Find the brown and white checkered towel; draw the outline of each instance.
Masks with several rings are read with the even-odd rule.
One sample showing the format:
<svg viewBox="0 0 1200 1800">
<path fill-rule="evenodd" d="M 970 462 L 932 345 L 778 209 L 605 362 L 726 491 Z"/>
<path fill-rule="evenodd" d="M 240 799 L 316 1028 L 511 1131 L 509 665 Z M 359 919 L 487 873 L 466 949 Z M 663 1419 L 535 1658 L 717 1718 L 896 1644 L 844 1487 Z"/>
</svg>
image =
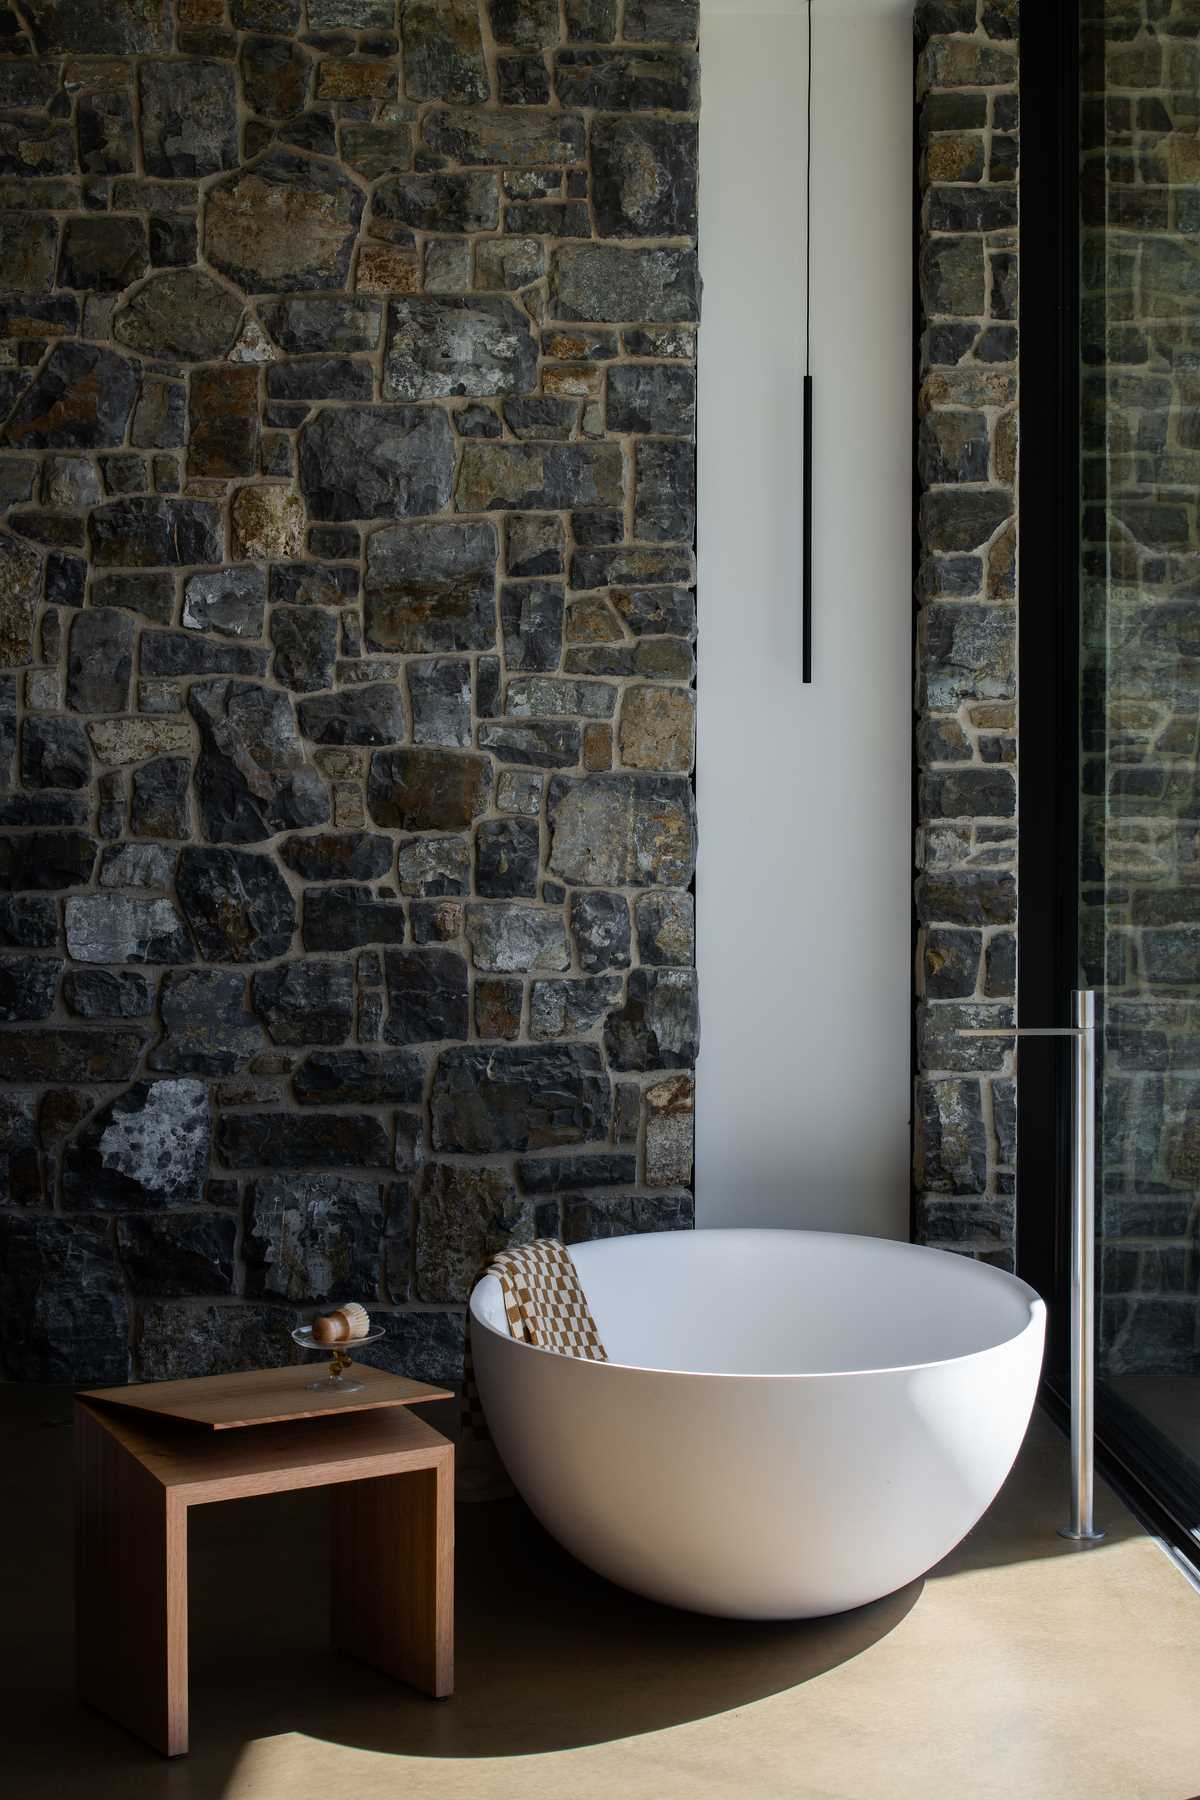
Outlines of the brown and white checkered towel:
<svg viewBox="0 0 1200 1800">
<path fill-rule="evenodd" d="M 599 1361 L 608 1359 L 573 1261 L 561 1242 L 553 1239 L 542 1239 L 497 1253 L 482 1266 L 471 1287 L 489 1275 L 496 1276 L 501 1286 L 509 1333 L 515 1340 L 573 1357 Z M 475 1379 L 468 1324 L 464 1372 L 462 1438 L 487 1439 L 488 1435 Z"/>
</svg>

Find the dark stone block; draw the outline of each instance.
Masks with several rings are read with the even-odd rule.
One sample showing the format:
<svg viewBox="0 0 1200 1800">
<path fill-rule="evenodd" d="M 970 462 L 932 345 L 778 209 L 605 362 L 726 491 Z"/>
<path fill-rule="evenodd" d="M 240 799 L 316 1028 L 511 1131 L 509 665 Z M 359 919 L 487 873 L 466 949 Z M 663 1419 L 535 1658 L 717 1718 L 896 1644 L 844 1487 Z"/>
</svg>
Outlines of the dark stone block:
<svg viewBox="0 0 1200 1800">
<path fill-rule="evenodd" d="M 108 448 L 121 445 L 138 390 L 138 370 L 125 357 L 89 344 L 56 343 L 38 375 L 25 392 L 3 431 L 3 444 L 16 448 L 82 449 Z"/>
<path fill-rule="evenodd" d="M 693 561 L 689 549 L 675 549 L 614 546 L 575 552 L 572 556 L 569 583 L 574 588 L 591 589 L 616 585 L 652 583 L 671 586 L 693 580 Z"/>
<path fill-rule="evenodd" d="M 205 961 L 241 963 L 274 960 L 289 951 L 296 924 L 296 904 L 276 862 L 270 857 L 242 851 L 186 846 L 181 853 L 177 877 L 177 893 Z"/>
<path fill-rule="evenodd" d="M 635 1185 L 637 1177 L 637 1160 L 635 1154 L 594 1152 L 577 1155 L 522 1158 L 516 1164 L 517 1181 L 524 1192 L 539 1195 L 600 1187 Z"/>
<path fill-rule="evenodd" d="M 224 675 L 261 676 L 266 673 L 268 652 L 247 646 L 214 642 L 189 631 L 144 633 L 140 643 L 140 670 L 143 676 L 164 677 L 203 675 Z"/>
<path fill-rule="evenodd" d="M 56 903 L 46 895 L 0 895 L 0 947 L 51 948 L 58 943 L 58 915 Z"/>
<path fill-rule="evenodd" d="M 166 179 L 207 176 L 235 166 L 239 159 L 237 135 L 237 95 L 234 69 L 219 60 L 175 59 L 168 62 L 146 61 L 137 66 L 143 158 L 147 174 Z"/>
<path fill-rule="evenodd" d="M 361 1361 L 432 1384 L 456 1383 L 461 1380 L 463 1366 L 465 1315 L 461 1309 L 453 1312 L 423 1311 L 398 1312 L 387 1315 L 387 1336 L 379 1343 L 368 1347 L 361 1355 Z"/>
<path fill-rule="evenodd" d="M 591 1045 L 487 1047 L 462 1046 L 444 1050 L 438 1060 L 431 1100 L 433 1147 L 440 1151 L 483 1154 L 514 1150 L 522 1151 L 607 1138 L 612 1095 L 598 1049 Z"/>
<path fill-rule="evenodd" d="M 691 969 L 633 969 L 628 979 L 628 996 L 624 1008 L 609 1015 L 603 1039 L 611 1067 L 623 1070 L 681 1068 L 693 1068 L 699 1049 L 699 1028 L 696 975 Z"/>
<path fill-rule="evenodd" d="M 48 603 L 79 607 L 83 605 L 87 574 L 87 562 L 83 559 L 64 554 L 53 553 L 46 558 L 45 585 L 45 597 Z"/>
<path fill-rule="evenodd" d="M 1014 187 L 998 187 L 975 183 L 961 186 L 933 186 L 927 193 L 925 199 L 926 228 L 932 232 L 960 233 L 1014 230 L 1017 225 L 1017 193 Z"/>
<path fill-rule="evenodd" d="M 105 216 L 70 218 L 64 224 L 58 271 L 58 285 L 63 288 L 88 289 L 98 292 L 119 292 L 146 272 L 149 260 L 146 226 L 140 218 Z"/>
<path fill-rule="evenodd" d="M 67 704 L 78 713 L 124 713 L 130 702 L 130 681 L 133 676 L 133 622 L 117 612 L 100 610 L 96 612 L 79 612 L 70 623 L 70 641 L 67 658 Z"/>
<path fill-rule="evenodd" d="M 347 1112 L 321 1113 L 269 1112 L 225 1114 L 217 1124 L 216 1147 L 219 1159 L 226 1167 L 298 1170 L 342 1168 L 388 1169 L 392 1160 L 389 1135 L 380 1119 L 367 1114 Z"/>
<path fill-rule="evenodd" d="M 694 44 L 698 31 L 700 7 L 699 0 L 627 0 L 623 30 L 626 40 Z"/>
<path fill-rule="evenodd" d="M 299 461 L 300 483 L 311 518 L 329 520 L 400 518 L 440 511 L 451 495 L 454 464 L 454 437 L 448 421 L 440 409 L 408 406 L 363 406 L 322 410 L 301 432 Z"/>
<path fill-rule="evenodd" d="M 377 752 L 372 755 L 367 788 L 367 807 L 376 825 L 412 831 L 460 830 L 469 826 L 488 807 L 491 765 L 486 757 L 453 750 L 413 748 Z"/>
<path fill-rule="evenodd" d="M 415 743 L 466 746 L 471 744 L 471 666 L 467 661 L 441 661 L 409 665 L 408 675 L 413 721 L 412 737 Z"/>
<path fill-rule="evenodd" d="M 224 356 L 236 337 L 243 314 L 243 301 L 222 283 L 200 269 L 178 269 L 154 275 L 116 313 L 112 332 L 117 341 L 145 355 L 193 362 L 209 362 Z"/>
<path fill-rule="evenodd" d="M 65 927 L 68 950 L 75 960 L 93 963 L 145 963 L 182 964 L 194 961 L 194 948 L 171 900 L 134 898 L 112 893 L 72 896 L 65 906 Z"/>
<path fill-rule="evenodd" d="M 321 566 L 308 563 L 273 564 L 269 572 L 270 596 L 272 603 L 293 603 L 317 606 L 347 606 L 354 603 L 358 592 L 358 570 L 349 568 Z"/>
<path fill-rule="evenodd" d="M 270 300 L 261 305 L 261 315 L 268 330 L 284 350 L 291 354 L 343 352 L 372 352 L 378 347 L 383 323 L 383 301 L 360 295 L 313 295 Z"/>
<path fill-rule="evenodd" d="M 415 174 L 394 177 L 381 183 L 374 192 L 372 219 L 411 230 L 429 230 L 440 233 L 494 231 L 500 223 L 497 177 L 493 174 L 461 173 Z M 436 311 L 430 317 L 441 317 Z"/>
<path fill-rule="evenodd" d="M 19 792 L 7 797 L 0 796 L 0 830 L 18 827 L 83 825 L 87 823 L 90 809 L 88 795 L 82 792 L 56 790 L 28 794 Z"/>
<path fill-rule="evenodd" d="M 308 1301 L 362 1296 L 370 1304 L 378 1292 L 383 1256 L 384 1207 L 380 1184 L 319 1175 L 308 1177 L 258 1180 L 250 1186 L 245 1245 L 249 1292 L 266 1297 Z"/>
<path fill-rule="evenodd" d="M 115 607 L 136 612 L 157 623 L 169 625 L 174 609 L 174 579 L 168 572 L 155 572 L 142 574 L 121 572 L 94 575 L 90 599 L 92 607 Z"/>
<path fill-rule="evenodd" d="M 974 1079 L 920 1080 L 917 1085 L 917 1156 L 916 1179 L 919 1187 L 928 1191 L 967 1194 L 982 1192 L 987 1182 L 987 1138 L 983 1120 L 980 1082 Z"/>
<path fill-rule="evenodd" d="M 254 475 L 257 471 L 259 425 L 258 402 L 258 371 L 253 367 L 223 367 L 192 370 L 189 386 L 189 421 L 187 471 L 190 478 L 217 479 Z"/>
<path fill-rule="evenodd" d="M 376 531 L 368 538 L 365 604 L 366 639 L 373 648 L 411 653 L 492 648 L 496 638 L 494 579 L 497 556 L 496 528 L 488 521 L 466 523 L 436 520 Z"/>
<path fill-rule="evenodd" d="M 275 607 L 271 610 L 269 632 L 274 651 L 273 672 L 276 680 L 293 691 L 310 692 L 331 687 L 338 646 L 338 622 L 334 616 L 305 607 Z"/>
<path fill-rule="evenodd" d="M 265 1045 L 262 1028 L 247 1008 L 245 976 L 233 972 L 199 970 L 168 974 L 164 979 L 160 1004 L 165 1035 L 148 1059 L 152 1069 L 206 1076 L 226 1074 L 245 1068 Z"/>
<path fill-rule="evenodd" d="M 563 1241 L 568 1244 L 666 1230 L 691 1230 L 694 1226 L 694 1197 L 689 1193 L 658 1192 L 597 1198 L 578 1195 L 567 1196 L 563 1208 Z"/>
<path fill-rule="evenodd" d="M 635 449 L 635 487 L 634 536 L 659 541 L 690 543 L 694 539 L 696 523 L 696 474 L 694 449 L 690 442 L 666 442 L 652 440 L 638 442 Z"/>
<path fill-rule="evenodd" d="M 697 230 L 698 128 L 694 122 L 643 118 L 619 113 L 594 119 L 591 135 L 593 200 L 598 236 L 606 238 L 693 236 Z"/>
<path fill-rule="evenodd" d="M 975 992 L 978 980 L 982 947 L 982 933 L 978 930 L 964 930 L 932 925 L 926 933 L 924 956 L 924 991 L 930 999 L 939 1000 L 970 998 Z"/>
<path fill-rule="evenodd" d="M 510 514 L 504 519 L 505 568 L 510 576 L 523 578 L 548 575 L 561 575 L 565 568 L 565 550 L 562 523 L 558 518 L 539 515 L 523 516 Z M 581 513 L 578 517 L 589 519 L 596 515 Z"/>
<path fill-rule="evenodd" d="M 635 917 L 640 961 L 649 966 L 691 967 L 695 959 L 695 904 L 691 894 L 676 892 L 658 892 L 639 896 L 635 903 Z"/>
<path fill-rule="evenodd" d="M 94 839 L 79 831 L 37 832 L 0 839 L 0 892 L 31 890 L 57 890 L 88 885 L 93 872 L 98 846 Z"/>
<path fill-rule="evenodd" d="M 129 1373 L 129 1323 L 125 1287 L 114 1253 L 109 1230 L 104 1222 L 44 1216 L 4 1214 L 0 1216 L 0 1370 L 8 1381 L 124 1383 Z"/>
<path fill-rule="evenodd" d="M 265 570 L 251 567 L 238 567 L 192 575 L 185 579 L 182 624 L 188 629 L 239 638 L 259 638 L 262 634 L 267 581 Z"/>
<path fill-rule="evenodd" d="M 187 757 L 161 757 L 143 765 L 133 771 L 130 807 L 130 830 L 133 836 L 182 841 L 191 835 L 191 788 L 192 764 Z"/>
<path fill-rule="evenodd" d="M 583 1037 L 590 1034 L 605 1015 L 621 999 L 622 983 L 617 975 L 578 979 L 536 981 L 532 984 L 530 1000 L 530 1036 L 536 1040 Z"/>
<path fill-rule="evenodd" d="M 229 843 L 258 842 L 282 830 L 322 824 L 329 818 L 329 803 L 324 783 L 306 761 L 288 696 L 251 684 L 220 680 L 195 684 L 189 691 L 189 708 L 200 729 L 201 752 L 197 768 L 196 795 L 207 835 L 215 841 Z"/>
<path fill-rule="evenodd" d="M 523 399 L 504 401 L 504 422 L 515 437 L 522 439 L 542 439 L 543 443 L 565 443 L 574 433 L 579 416 L 579 400 L 558 400 L 554 394 L 527 394 Z"/>
<path fill-rule="evenodd" d="M 429 948 L 417 950 L 387 950 L 383 958 L 389 1010 L 383 1036 L 387 1042 L 400 1045 L 466 1038 L 469 1029 L 468 974 L 465 959 L 456 952 Z"/>
<path fill-rule="evenodd" d="M 1012 1026 L 1015 1022 L 1012 1005 L 983 1004 L 969 1001 L 924 1003 L 917 1009 L 917 1067 L 924 1071 L 983 1072 L 1002 1072 L 1014 1046 L 1011 1040 L 1000 1038 L 973 1038 L 961 1036 L 964 1031 Z"/>
<path fill-rule="evenodd" d="M 394 850 L 392 840 L 386 836 L 364 832 L 326 832 L 307 836 L 298 836 L 283 840 L 279 846 L 279 854 L 284 863 L 307 882 L 353 882 L 377 880 L 391 873 Z"/>
<path fill-rule="evenodd" d="M 306 1057 L 293 1076 L 296 1099 L 303 1105 L 420 1105 L 423 1095 L 425 1064 L 419 1053 L 409 1049 L 381 1050 L 346 1049 L 314 1052 Z"/>
<path fill-rule="evenodd" d="M 406 735 L 403 701 L 397 686 L 389 682 L 365 684 L 330 695 L 303 700 L 297 706 L 300 728 L 304 737 L 323 745 L 382 745 L 400 742 Z"/>
<path fill-rule="evenodd" d="M 537 106 L 547 105 L 551 97 L 550 78 L 545 59 L 538 53 L 497 57 L 497 77 L 501 105 L 512 106 L 530 105 Z"/>
<path fill-rule="evenodd" d="M 922 541 L 928 549 L 959 552 L 972 550 L 988 541 L 1012 515 L 1012 496 L 1001 489 L 949 489 L 924 494 L 921 501 L 921 525 Z"/>
<path fill-rule="evenodd" d="M 523 897 L 537 898 L 538 884 L 540 830 L 536 820 L 503 819 L 485 821 L 477 827 L 475 839 L 475 891 L 482 896 L 497 898 Z"/>
<path fill-rule="evenodd" d="M 353 1028 L 354 1017 L 354 985 L 351 964 L 307 960 L 281 964 L 253 975 L 253 1007 L 265 1023 L 272 1041 L 280 1045 L 342 1044 Z"/>
<path fill-rule="evenodd" d="M 187 216 L 160 214 L 151 216 L 149 222 L 149 251 L 151 264 L 156 268 L 187 267 L 195 261 L 198 249 L 196 220 Z"/>
<path fill-rule="evenodd" d="M 413 100 L 443 100 L 472 105 L 490 100 L 490 82 L 484 57 L 476 0 L 406 0 L 403 15 L 406 93 Z"/>
<path fill-rule="evenodd" d="M 491 407 L 481 404 L 469 404 L 455 410 L 452 416 L 455 427 L 460 436 L 467 438 L 497 438 L 502 435 L 503 427 L 500 418 Z"/>
<path fill-rule="evenodd" d="M 67 969 L 63 985 L 65 1001 L 72 1012 L 84 1018 L 147 1018 L 153 1009 L 154 996 L 153 987 L 146 977 L 133 971 L 113 971 L 95 968 Z"/>
<path fill-rule="evenodd" d="M 504 586 L 501 593 L 501 620 L 506 666 L 509 671 L 550 671 L 558 668 L 562 655 L 564 604 L 562 584 L 537 583 Z M 531 561 L 548 560 L 544 556 L 535 555 Z"/>
<path fill-rule="evenodd" d="M 289 1332 L 301 1320 L 294 1310 L 245 1302 L 235 1307 L 173 1300 L 148 1302 L 140 1308 L 141 1321 L 136 1350 L 140 1376 L 146 1380 L 170 1380 L 286 1365 L 300 1360 L 301 1353 L 291 1343 Z"/>
<path fill-rule="evenodd" d="M 580 728 L 577 724 L 552 721 L 534 721 L 521 724 L 484 724 L 479 727 L 478 738 L 480 748 L 491 751 L 502 763 L 553 769 L 576 766 L 580 756 Z"/>
<path fill-rule="evenodd" d="M 305 950 L 337 951 L 354 949 L 364 945 L 403 943 L 406 929 L 404 909 L 396 900 L 376 898 L 367 888 L 346 884 L 323 888 L 307 888 L 304 894 L 303 942 Z"/>
<path fill-rule="evenodd" d="M 972 925 L 1015 923 L 1016 915 L 1016 878 L 1008 872 L 966 871 L 962 872 L 930 872 L 922 875 L 916 883 L 918 922 Z"/>
<path fill-rule="evenodd" d="M 631 938 L 628 902 L 621 895 L 596 891 L 573 893 L 570 898 L 570 926 L 581 968 L 590 975 L 628 967 L 630 960 Z"/>
<path fill-rule="evenodd" d="M 287 121 L 304 112 L 309 96 L 313 64 L 312 57 L 301 45 L 282 35 L 274 37 L 246 37 L 241 43 L 240 62 L 243 90 L 247 105 L 264 118 Z M 321 145 L 307 141 L 296 147 L 316 149 Z M 302 135 L 307 140 L 311 134 L 311 129 Z M 288 133 L 289 141 L 295 142 L 295 137 Z M 334 154 L 333 146 L 325 153 Z"/>
<path fill-rule="evenodd" d="M 929 820 L 974 817 L 1016 817 L 1016 792 L 1014 776 L 1010 770 L 998 767 L 980 768 L 964 768 L 927 772 L 921 777 L 920 808 L 922 818 Z"/>
<path fill-rule="evenodd" d="M 189 1215 L 122 1217 L 117 1224 L 117 1246 L 119 1258 L 133 1291 L 141 1296 L 172 1297 L 231 1294 L 234 1290 L 236 1219 L 208 1211 Z"/>
<path fill-rule="evenodd" d="M 434 1163 L 421 1170 L 417 1185 L 416 1286 L 420 1299 L 433 1302 L 462 1302 L 467 1299 L 477 1271 L 492 1255 L 512 1245 L 532 1242 L 535 1231 L 534 1210 L 529 1202 L 518 1197 L 506 1170 L 492 1167 L 470 1168 Z"/>
<path fill-rule="evenodd" d="M 196 1206 L 201 1204 L 207 1172 L 211 1125 L 207 1091 L 202 1081 L 186 1079 L 135 1082 L 90 1119 L 63 1153 L 63 1204 L 75 1210 L 126 1211 Z"/>
<path fill-rule="evenodd" d="M 80 721 L 70 718 L 30 714 L 24 719 L 21 734 L 21 780 L 25 786 L 35 788 L 82 788 L 88 784 L 91 774 L 91 756 L 86 733 Z"/>
<path fill-rule="evenodd" d="M 488 0 L 488 11 L 493 37 L 498 45 L 537 49 L 557 44 L 560 33 L 559 7 L 556 0 Z"/>
<path fill-rule="evenodd" d="M 45 1019 L 53 1011 L 62 962 L 56 958 L 22 956 L 0 956 L 0 1019 L 6 1022 Z"/>
<path fill-rule="evenodd" d="M 267 373 L 267 391 L 270 398 L 284 400 L 323 400 L 334 399 L 369 401 L 373 398 L 374 376 L 372 365 L 368 361 L 341 356 L 319 356 L 298 361 L 278 363 L 270 366 Z"/>
<path fill-rule="evenodd" d="M 217 564 L 223 561 L 223 536 L 219 510 L 213 503 L 160 497 L 120 499 L 92 511 L 90 525 L 93 554 L 96 565 L 121 565 L 134 568 Z"/>
<path fill-rule="evenodd" d="M 557 96 L 563 106 L 593 107 L 602 112 L 619 114 L 642 110 L 693 112 L 699 105 L 699 59 L 693 50 L 664 50 L 642 51 L 590 49 L 565 49 L 555 55 L 555 81 Z"/>
</svg>

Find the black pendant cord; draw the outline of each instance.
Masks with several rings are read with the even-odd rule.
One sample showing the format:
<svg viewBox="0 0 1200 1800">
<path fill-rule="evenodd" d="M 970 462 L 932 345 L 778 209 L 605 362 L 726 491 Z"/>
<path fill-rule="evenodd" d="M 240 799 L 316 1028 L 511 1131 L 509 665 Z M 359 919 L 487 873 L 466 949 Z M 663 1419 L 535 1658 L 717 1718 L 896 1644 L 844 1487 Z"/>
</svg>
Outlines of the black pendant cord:
<svg viewBox="0 0 1200 1800">
<path fill-rule="evenodd" d="M 813 456 L 812 451 L 813 385 L 811 369 L 811 232 L 812 210 L 811 188 L 812 168 L 812 0 L 807 1 L 807 21 L 805 220 L 805 346 L 802 405 L 803 420 L 802 527 L 802 683 L 812 682 L 812 553 L 813 545 L 812 516 Z"/>
</svg>

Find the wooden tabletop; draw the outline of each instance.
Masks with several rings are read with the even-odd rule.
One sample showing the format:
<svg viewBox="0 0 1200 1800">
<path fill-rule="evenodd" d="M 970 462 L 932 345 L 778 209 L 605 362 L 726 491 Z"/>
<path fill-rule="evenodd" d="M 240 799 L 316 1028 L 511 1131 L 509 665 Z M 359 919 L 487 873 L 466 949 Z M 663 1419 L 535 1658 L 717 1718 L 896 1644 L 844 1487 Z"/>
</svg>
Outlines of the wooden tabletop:
<svg viewBox="0 0 1200 1800">
<path fill-rule="evenodd" d="M 298 1366 L 172 1381 L 128 1385 L 87 1391 L 77 1397 L 98 1406 L 128 1409 L 217 1431 L 388 1408 L 409 1406 L 453 1397 L 450 1390 L 403 1378 L 365 1365 L 354 1364 L 353 1378 L 363 1384 L 357 1393 L 339 1393 L 331 1384 L 327 1392 L 309 1390 L 308 1383 L 317 1378 L 320 1365 Z"/>
</svg>

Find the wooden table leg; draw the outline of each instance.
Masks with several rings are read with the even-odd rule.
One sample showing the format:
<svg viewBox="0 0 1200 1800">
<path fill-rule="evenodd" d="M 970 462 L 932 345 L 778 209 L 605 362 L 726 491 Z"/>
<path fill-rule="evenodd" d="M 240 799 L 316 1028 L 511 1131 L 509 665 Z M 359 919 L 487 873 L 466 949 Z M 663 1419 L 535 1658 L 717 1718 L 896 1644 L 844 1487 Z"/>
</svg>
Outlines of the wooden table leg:
<svg viewBox="0 0 1200 1800">
<path fill-rule="evenodd" d="M 169 1756 L 185 1753 L 188 1746 L 187 1652 L 187 1511 L 124 1449 L 85 1406 L 75 1406 L 75 1560 L 78 1695 Z"/>
<path fill-rule="evenodd" d="M 433 1697 L 447 1697 L 453 1690 L 454 1466 L 451 1447 L 431 1468 L 404 1474 L 342 1483 L 330 1489 L 332 1545 L 332 1639 L 336 1648 L 364 1660 Z"/>
</svg>

